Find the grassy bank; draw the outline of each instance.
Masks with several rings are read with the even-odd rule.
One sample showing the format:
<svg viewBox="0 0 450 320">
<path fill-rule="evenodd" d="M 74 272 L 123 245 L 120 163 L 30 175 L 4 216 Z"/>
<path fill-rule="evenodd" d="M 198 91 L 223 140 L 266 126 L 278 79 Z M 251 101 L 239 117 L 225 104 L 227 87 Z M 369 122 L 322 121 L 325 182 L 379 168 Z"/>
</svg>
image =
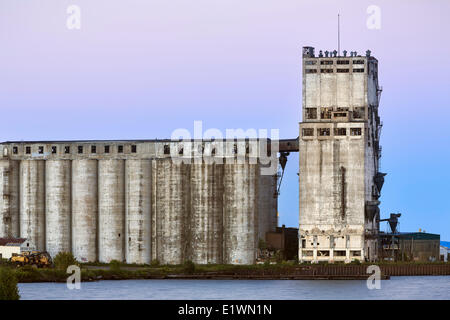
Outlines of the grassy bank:
<svg viewBox="0 0 450 320">
<path fill-rule="evenodd" d="M 374 263 L 344 265 L 340 264 L 321 264 L 317 265 L 289 263 L 248 265 L 241 266 L 233 265 L 195 265 L 191 263 L 186 263 L 182 265 L 130 265 L 116 262 L 111 264 L 96 263 L 92 264 L 80 264 L 81 270 L 81 277 L 83 282 L 105 280 L 152 279 L 177 278 L 206 278 L 216 279 L 229 277 L 234 279 L 265 278 L 278 279 L 294 275 L 311 277 L 329 274 L 337 276 L 345 275 L 361 276 L 365 274 L 365 267 Z M 68 275 L 64 269 L 52 268 L 34 268 L 30 266 L 16 267 L 3 263 L 0 268 L 9 268 L 15 275 L 20 283 L 41 282 L 66 282 Z M 450 264 L 437 263 L 382 263 L 378 264 L 382 269 L 415 269 L 419 270 L 430 269 L 434 266 L 442 266 L 450 271 Z"/>
</svg>

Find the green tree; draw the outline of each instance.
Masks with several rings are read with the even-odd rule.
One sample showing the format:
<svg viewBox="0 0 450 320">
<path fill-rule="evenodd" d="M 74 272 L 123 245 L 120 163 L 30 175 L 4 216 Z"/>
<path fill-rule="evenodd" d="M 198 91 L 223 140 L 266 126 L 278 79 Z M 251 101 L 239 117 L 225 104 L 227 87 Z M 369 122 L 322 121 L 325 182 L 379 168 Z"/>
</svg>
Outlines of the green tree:
<svg viewBox="0 0 450 320">
<path fill-rule="evenodd" d="M 79 264 L 77 260 L 75 258 L 72 253 L 68 252 L 61 252 L 57 254 L 53 260 L 55 267 L 60 270 L 65 270 L 71 265 L 77 265 Z"/>
<path fill-rule="evenodd" d="M 19 300 L 20 298 L 19 292 L 17 284 L 18 282 L 15 273 L 11 269 L 7 268 L 0 268 L 0 300 Z"/>
</svg>

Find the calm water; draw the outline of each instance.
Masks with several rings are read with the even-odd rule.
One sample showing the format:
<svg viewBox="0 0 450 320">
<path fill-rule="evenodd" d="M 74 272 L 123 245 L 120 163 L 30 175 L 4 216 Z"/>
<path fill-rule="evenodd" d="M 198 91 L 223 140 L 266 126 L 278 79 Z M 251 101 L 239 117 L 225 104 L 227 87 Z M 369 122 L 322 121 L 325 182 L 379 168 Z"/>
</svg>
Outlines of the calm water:
<svg viewBox="0 0 450 320">
<path fill-rule="evenodd" d="M 278 299 L 282 300 L 295 299 L 450 299 L 450 276 L 427 276 L 425 277 L 393 277 L 389 280 L 382 281 L 380 290 L 369 290 L 366 285 L 366 281 L 356 280 L 205 280 L 139 280 L 105 281 L 82 283 L 80 290 L 69 290 L 63 283 L 41 283 L 19 284 L 20 292 L 22 299 L 170 299 L 192 300 L 197 299 L 256 299 L 260 300 L 269 299 Z"/>
</svg>

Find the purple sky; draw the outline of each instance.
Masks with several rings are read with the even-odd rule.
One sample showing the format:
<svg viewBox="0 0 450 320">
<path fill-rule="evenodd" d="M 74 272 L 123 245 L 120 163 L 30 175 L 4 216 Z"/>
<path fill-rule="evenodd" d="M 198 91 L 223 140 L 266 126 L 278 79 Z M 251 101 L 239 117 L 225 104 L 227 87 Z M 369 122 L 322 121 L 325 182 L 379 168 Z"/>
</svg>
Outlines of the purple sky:
<svg viewBox="0 0 450 320">
<path fill-rule="evenodd" d="M 450 44 L 447 34 L 450 30 L 450 2 L 446 0 L 370 1 L 326 1 L 204 0 L 182 1 L 50 0 L 46 1 L 2 0 L 0 4 L 0 140 L 155 138 L 168 138 L 175 128 L 193 129 L 193 120 L 202 120 L 204 128 L 280 129 L 281 138 L 297 138 L 301 106 L 301 47 L 308 45 L 331 51 L 336 49 L 336 14 L 341 13 L 341 48 L 362 53 L 369 48 L 378 59 L 380 83 L 384 88 L 381 103 L 383 159 L 382 170 L 388 173 L 382 197 L 382 215 L 387 216 L 391 212 L 402 212 L 401 231 L 415 231 L 420 228 L 442 235 L 442 240 L 450 240 L 450 205 L 447 198 L 450 191 L 450 140 L 448 132 L 450 128 Z M 290 156 L 282 187 L 279 207 L 281 223 L 291 226 L 298 225 L 298 154 Z M 67 8 L 71 3 L 81 7 L 81 30 L 70 30 L 66 28 Z M 366 27 L 368 5 L 377 5 L 381 10 L 381 30 L 371 30 Z"/>
</svg>

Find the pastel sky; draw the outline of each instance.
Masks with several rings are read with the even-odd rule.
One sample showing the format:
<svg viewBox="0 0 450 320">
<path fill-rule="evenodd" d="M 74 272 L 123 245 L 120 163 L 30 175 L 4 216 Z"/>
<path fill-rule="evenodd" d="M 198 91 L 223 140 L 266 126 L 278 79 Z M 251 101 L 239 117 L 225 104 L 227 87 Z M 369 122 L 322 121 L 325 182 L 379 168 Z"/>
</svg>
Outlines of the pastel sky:
<svg viewBox="0 0 450 320">
<path fill-rule="evenodd" d="M 201 120 L 205 129 L 210 128 L 279 129 L 282 138 L 298 137 L 298 123 L 301 119 L 301 46 L 314 46 L 318 50 L 334 50 L 337 46 L 337 12 L 341 14 L 341 48 L 363 54 L 368 48 L 379 61 L 380 83 L 383 87 L 380 110 L 384 126 L 382 132 L 382 171 L 388 173 L 381 200 L 382 217 L 392 212 L 402 212 L 400 231 L 417 231 L 420 227 L 428 232 L 441 234 L 441 240 L 450 240 L 450 137 L 450 43 L 447 38 L 450 27 L 450 2 L 446 0 L 327 1 L 263 0 L 70 0 L 0 0 L 0 140 L 125 139 L 168 138 L 177 127 L 193 130 L 193 120 Z M 298 227 L 298 153 L 289 157 L 279 201 L 280 224 Z M 66 26 L 68 5 L 79 5 L 81 12 L 81 30 L 69 30 Z M 366 22 L 369 16 L 366 10 L 372 4 L 381 9 L 381 26 L 379 30 L 367 29 Z"/>
</svg>

